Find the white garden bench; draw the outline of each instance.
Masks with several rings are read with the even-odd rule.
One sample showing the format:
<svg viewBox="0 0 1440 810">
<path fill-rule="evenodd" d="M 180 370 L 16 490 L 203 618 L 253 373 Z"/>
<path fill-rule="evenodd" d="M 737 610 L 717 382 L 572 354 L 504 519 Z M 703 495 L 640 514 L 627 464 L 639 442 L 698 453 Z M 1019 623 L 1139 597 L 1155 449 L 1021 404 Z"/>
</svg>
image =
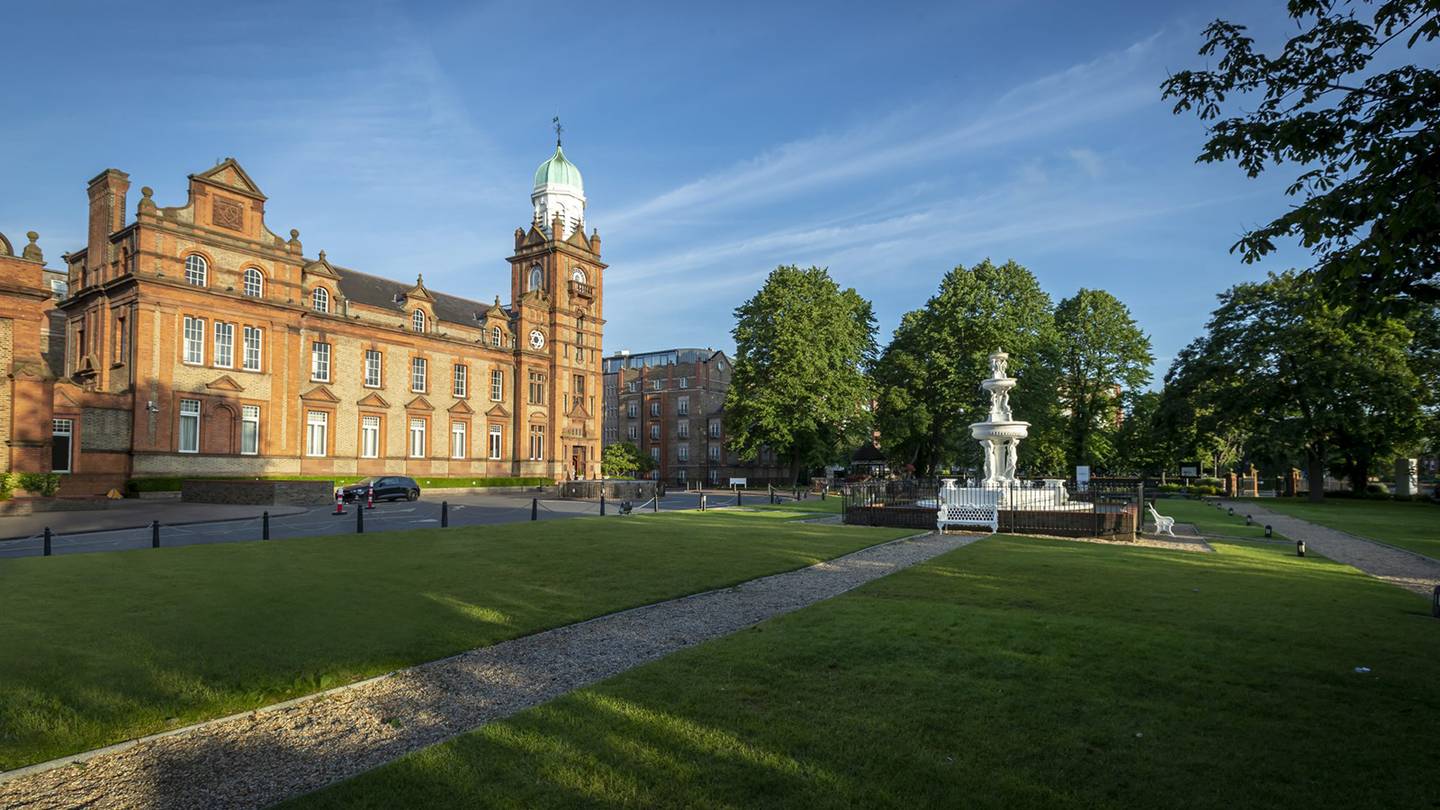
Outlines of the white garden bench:
<svg viewBox="0 0 1440 810">
<path fill-rule="evenodd" d="M 1164 533 L 1174 537 L 1176 536 L 1173 531 L 1175 520 L 1173 517 L 1161 515 L 1156 510 L 1153 503 L 1147 503 L 1147 508 L 1152 519 L 1156 526 L 1155 531 L 1156 534 Z"/>
<path fill-rule="evenodd" d="M 943 532 L 947 526 L 988 526 L 992 533 L 998 531 L 998 515 L 1001 493 L 999 489 L 977 488 L 956 488 L 950 481 L 938 492 L 937 530 Z"/>
</svg>

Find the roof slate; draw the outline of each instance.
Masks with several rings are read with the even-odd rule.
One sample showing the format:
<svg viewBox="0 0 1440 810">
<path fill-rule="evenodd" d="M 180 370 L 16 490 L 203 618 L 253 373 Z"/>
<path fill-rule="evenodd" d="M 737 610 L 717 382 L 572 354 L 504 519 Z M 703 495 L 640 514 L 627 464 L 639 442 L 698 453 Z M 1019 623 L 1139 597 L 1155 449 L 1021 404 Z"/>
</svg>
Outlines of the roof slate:
<svg viewBox="0 0 1440 810">
<path fill-rule="evenodd" d="M 416 286 L 412 283 L 404 283 L 350 269 L 332 265 L 340 275 L 339 287 L 342 294 L 352 302 L 393 311 L 402 314 L 406 311 L 406 294 Z M 433 300 L 434 315 L 439 320 L 462 325 L 475 326 L 477 313 L 482 320 L 493 305 L 430 290 Z"/>
</svg>

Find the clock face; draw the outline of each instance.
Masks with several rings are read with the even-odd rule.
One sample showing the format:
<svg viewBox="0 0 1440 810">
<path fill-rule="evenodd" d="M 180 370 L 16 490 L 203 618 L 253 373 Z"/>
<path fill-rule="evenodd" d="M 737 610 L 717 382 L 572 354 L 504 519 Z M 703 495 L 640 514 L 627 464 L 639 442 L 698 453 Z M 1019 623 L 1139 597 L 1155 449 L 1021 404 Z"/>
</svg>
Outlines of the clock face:
<svg viewBox="0 0 1440 810">
<path fill-rule="evenodd" d="M 538 350 L 544 347 L 545 343 L 545 337 L 539 330 L 534 330 L 529 333 L 529 342 L 531 347 Z"/>
</svg>

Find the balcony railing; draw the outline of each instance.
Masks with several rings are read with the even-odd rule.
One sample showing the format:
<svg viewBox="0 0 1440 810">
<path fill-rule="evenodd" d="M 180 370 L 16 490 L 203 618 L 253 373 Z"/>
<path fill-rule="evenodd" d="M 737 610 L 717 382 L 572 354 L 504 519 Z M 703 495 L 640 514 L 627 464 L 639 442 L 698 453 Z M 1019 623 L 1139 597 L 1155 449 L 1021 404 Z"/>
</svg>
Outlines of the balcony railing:
<svg viewBox="0 0 1440 810">
<path fill-rule="evenodd" d="M 594 287 L 590 284 L 571 279 L 569 282 L 569 291 L 571 296 L 589 299 L 593 299 L 595 295 Z"/>
</svg>

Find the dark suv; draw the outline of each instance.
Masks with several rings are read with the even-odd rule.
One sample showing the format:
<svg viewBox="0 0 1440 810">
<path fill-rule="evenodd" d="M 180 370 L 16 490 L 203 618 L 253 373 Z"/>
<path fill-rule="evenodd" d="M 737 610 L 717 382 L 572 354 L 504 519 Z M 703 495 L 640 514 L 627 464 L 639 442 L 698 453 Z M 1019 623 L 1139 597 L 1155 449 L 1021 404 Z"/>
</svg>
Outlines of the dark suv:
<svg viewBox="0 0 1440 810">
<path fill-rule="evenodd" d="M 419 485 L 413 478 L 401 476 L 376 476 L 367 478 L 343 488 L 342 495 L 345 502 L 365 501 L 368 488 L 374 487 L 374 500 L 417 500 L 421 493 Z"/>
</svg>

